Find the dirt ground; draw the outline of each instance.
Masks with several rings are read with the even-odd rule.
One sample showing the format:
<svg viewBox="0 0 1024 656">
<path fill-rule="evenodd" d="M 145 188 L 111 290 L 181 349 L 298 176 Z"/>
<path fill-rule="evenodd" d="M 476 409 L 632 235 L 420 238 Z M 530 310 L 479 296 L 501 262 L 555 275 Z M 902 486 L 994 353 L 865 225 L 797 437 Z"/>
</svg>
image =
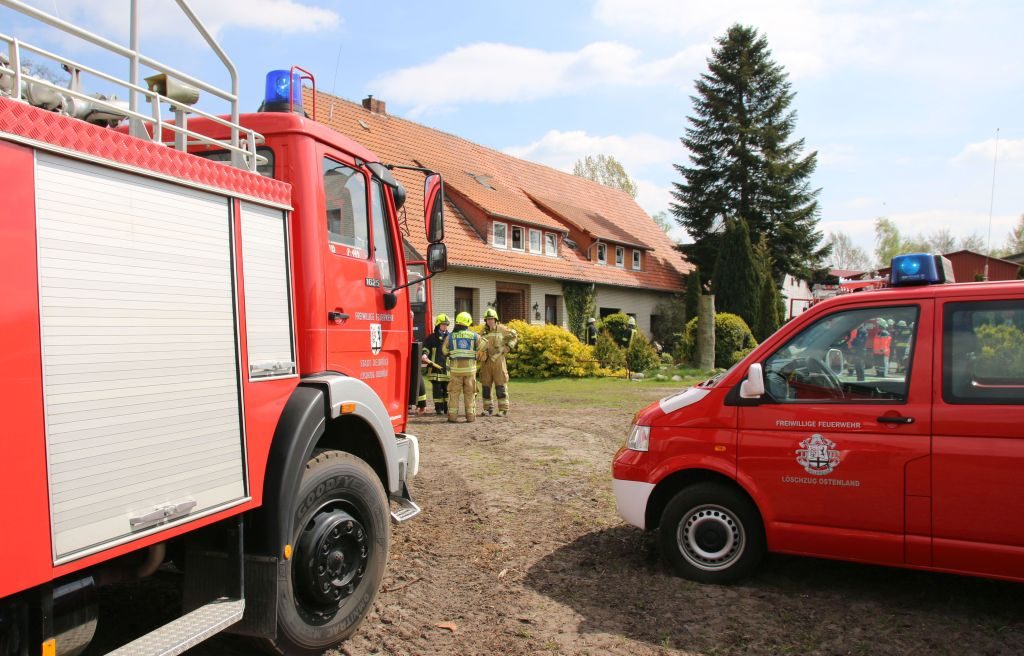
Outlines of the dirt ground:
<svg viewBox="0 0 1024 656">
<path fill-rule="evenodd" d="M 1024 587 L 1017 584 L 785 556 L 769 556 L 756 577 L 742 585 L 723 587 L 696 584 L 674 577 L 660 556 L 652 537 L 620 521 L 610 489 L 610 459 L 626 435 L 632 411 L 671 390 L 623 382 L 622 392 L 606 408 L 556 396 L 515 402 L 510 418 L 479 418 L 474 424 L 448 424 L 433 416 L 415 420 L 411 430 L 421 438 L 422 464 L 412 493 L 425 510 L 418 518 L 394 528 L 391 560 L 375 607 L 353 640 L 327 655 L 618 654 L 1024 654 Z M 218 636 L 190 652 L 194 656 L 250 653 L 249 647 L 232 636 Z"/>
</svg>

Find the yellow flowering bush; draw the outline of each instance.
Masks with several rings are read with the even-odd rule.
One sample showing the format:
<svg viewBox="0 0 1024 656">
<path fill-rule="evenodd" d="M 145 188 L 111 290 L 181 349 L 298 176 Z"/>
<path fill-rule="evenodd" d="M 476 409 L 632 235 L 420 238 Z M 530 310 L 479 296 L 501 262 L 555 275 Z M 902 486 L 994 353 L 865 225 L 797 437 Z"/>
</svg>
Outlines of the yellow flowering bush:
<svg viewBox="0 0 1024 656">
<path fill-rule="evenodd" d="M 594 356 L 593 348 L 580 342 L 574 335 L 559 326 L 551 325 L 534 325 L 521 321 L 511 321 L 507 325 L 518 333 L 518 345 L 506 358 L 510 377 L 539 378 L 562 377 L 585 377 L 603 374 Z"/>
</svg>

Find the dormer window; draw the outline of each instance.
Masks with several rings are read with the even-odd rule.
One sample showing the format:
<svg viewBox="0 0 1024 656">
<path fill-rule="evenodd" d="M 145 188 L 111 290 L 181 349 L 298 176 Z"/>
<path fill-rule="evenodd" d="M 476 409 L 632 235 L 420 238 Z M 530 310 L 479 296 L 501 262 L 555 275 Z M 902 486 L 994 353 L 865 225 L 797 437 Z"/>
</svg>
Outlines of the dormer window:
<svg viewBox="0 0 1024 656">
<path fill-rule="evenodd" d="M 620 267 L 624 267 L 625 255 L 625 248 L 617 245 L 616 250 L 615 266 Z"/>
<path fill-rule="evenodd" d="M 607 263 L 607 245 L 603 243 L 599 243 L 597 246 L 597 262 L 602 265 Z"/>
<path fill-rule="evenodd" d="M 508 228 L 507 224 L 498 222 L 493 222 L 493 230 L 492 243 L 495 248 L 507 248 L 507 234 Z"/>
<path fill-rule="evenodd" d="M 557 246 L 557 236 L 552 233 L 545 233 L 545 255 L 552 257 L 557 257 L 558 253 Z"/>
<path fill-rule="evenodd" d="M 637 271 L 641 271 L 641 251 L 637 249 L 633 249 L 632 254 L 632 266 L 633 270 Z"/>
<path fill-rule="evenodd" d="M 511 247 L 513 250 L 524 251 L 524 228 L 517 226 L 511 226 Z"/>
<path fill-rule="evenodd" d="M 530 229 L 529 234 L 529 252 L 535 254 L 541 254 L 542 250 L 542 234 L 540 230 Z"/>
</svg>

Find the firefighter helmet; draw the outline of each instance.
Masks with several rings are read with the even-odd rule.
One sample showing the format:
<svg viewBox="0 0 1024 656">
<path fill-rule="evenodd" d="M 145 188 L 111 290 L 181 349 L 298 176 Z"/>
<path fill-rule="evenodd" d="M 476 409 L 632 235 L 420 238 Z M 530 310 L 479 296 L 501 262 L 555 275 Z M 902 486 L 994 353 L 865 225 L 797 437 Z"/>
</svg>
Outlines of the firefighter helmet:
<svg viewBox="0 0 1024 656">
<path fill-rule="evenodd" d="M 450 322 L 447 315 L 444 313 L 439 313 L 436 317 L 434 323 L 435 327 L 441 324 L 449 324 Z"/>
<path fill-rule="evenodd" d="M 635 328 L 636 324 L 637 326 L 635 317 L 631 316 L 630 316 L 628 320 L 628 325 Z"/>
<path fill-rule="evenodd" d="M 484 314 L 484 319 L 493 318 L 496 322 L 498 319 L 498 312 L 492 307 L 488 307 Z"/>
<path fill-rule="evenodd" d="M 592 324 L 596 323 L 596 319 L 593 317 L 588 318 L 588 324 Z"/>
<path fill-rule="evenodd" d="M 468 328 L 472 323 L 472 317 L 470 313 L 464 311 L 457 314 L 455 321 L 456 325 L 460 325 Z"/>
</svg>

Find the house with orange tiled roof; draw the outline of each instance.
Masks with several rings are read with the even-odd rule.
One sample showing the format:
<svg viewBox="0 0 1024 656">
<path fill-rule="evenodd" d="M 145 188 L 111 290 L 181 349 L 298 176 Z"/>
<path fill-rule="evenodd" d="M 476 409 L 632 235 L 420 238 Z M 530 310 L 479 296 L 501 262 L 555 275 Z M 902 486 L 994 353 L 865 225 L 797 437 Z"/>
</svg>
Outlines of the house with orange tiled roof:
<svg viewBox="0 0 1024 656">
<path fill-rule="evenodd" d="M 449 270 L 433 278 L 432 301 L 434 313 L 469 311 L 478 322 L 486 307 L 496 307 L 503 321 L 518 319 L 533 323 L 567 324 L 562 282 L 594 284 L 598 315 L 621 311 L 636 317 L 639 328 L 649 333 L 658 302 L 684 289 L 684 275 L 692 269 L 658 225 L 624 192 L 539 164 L 530 162 L 387 113 L 385 102 L 371 97 L 358 104 L 323 93 L 316 93 L 316 120 L 372 149 L 386 163 L 429 168 L 444 176 Z M 404 211 L 408 252 L 426 253 L 423 217 L 415 208 L 422 207 L 422 175 L 395 168 L 393 172 L 409 193 Z"/>
</svg>

